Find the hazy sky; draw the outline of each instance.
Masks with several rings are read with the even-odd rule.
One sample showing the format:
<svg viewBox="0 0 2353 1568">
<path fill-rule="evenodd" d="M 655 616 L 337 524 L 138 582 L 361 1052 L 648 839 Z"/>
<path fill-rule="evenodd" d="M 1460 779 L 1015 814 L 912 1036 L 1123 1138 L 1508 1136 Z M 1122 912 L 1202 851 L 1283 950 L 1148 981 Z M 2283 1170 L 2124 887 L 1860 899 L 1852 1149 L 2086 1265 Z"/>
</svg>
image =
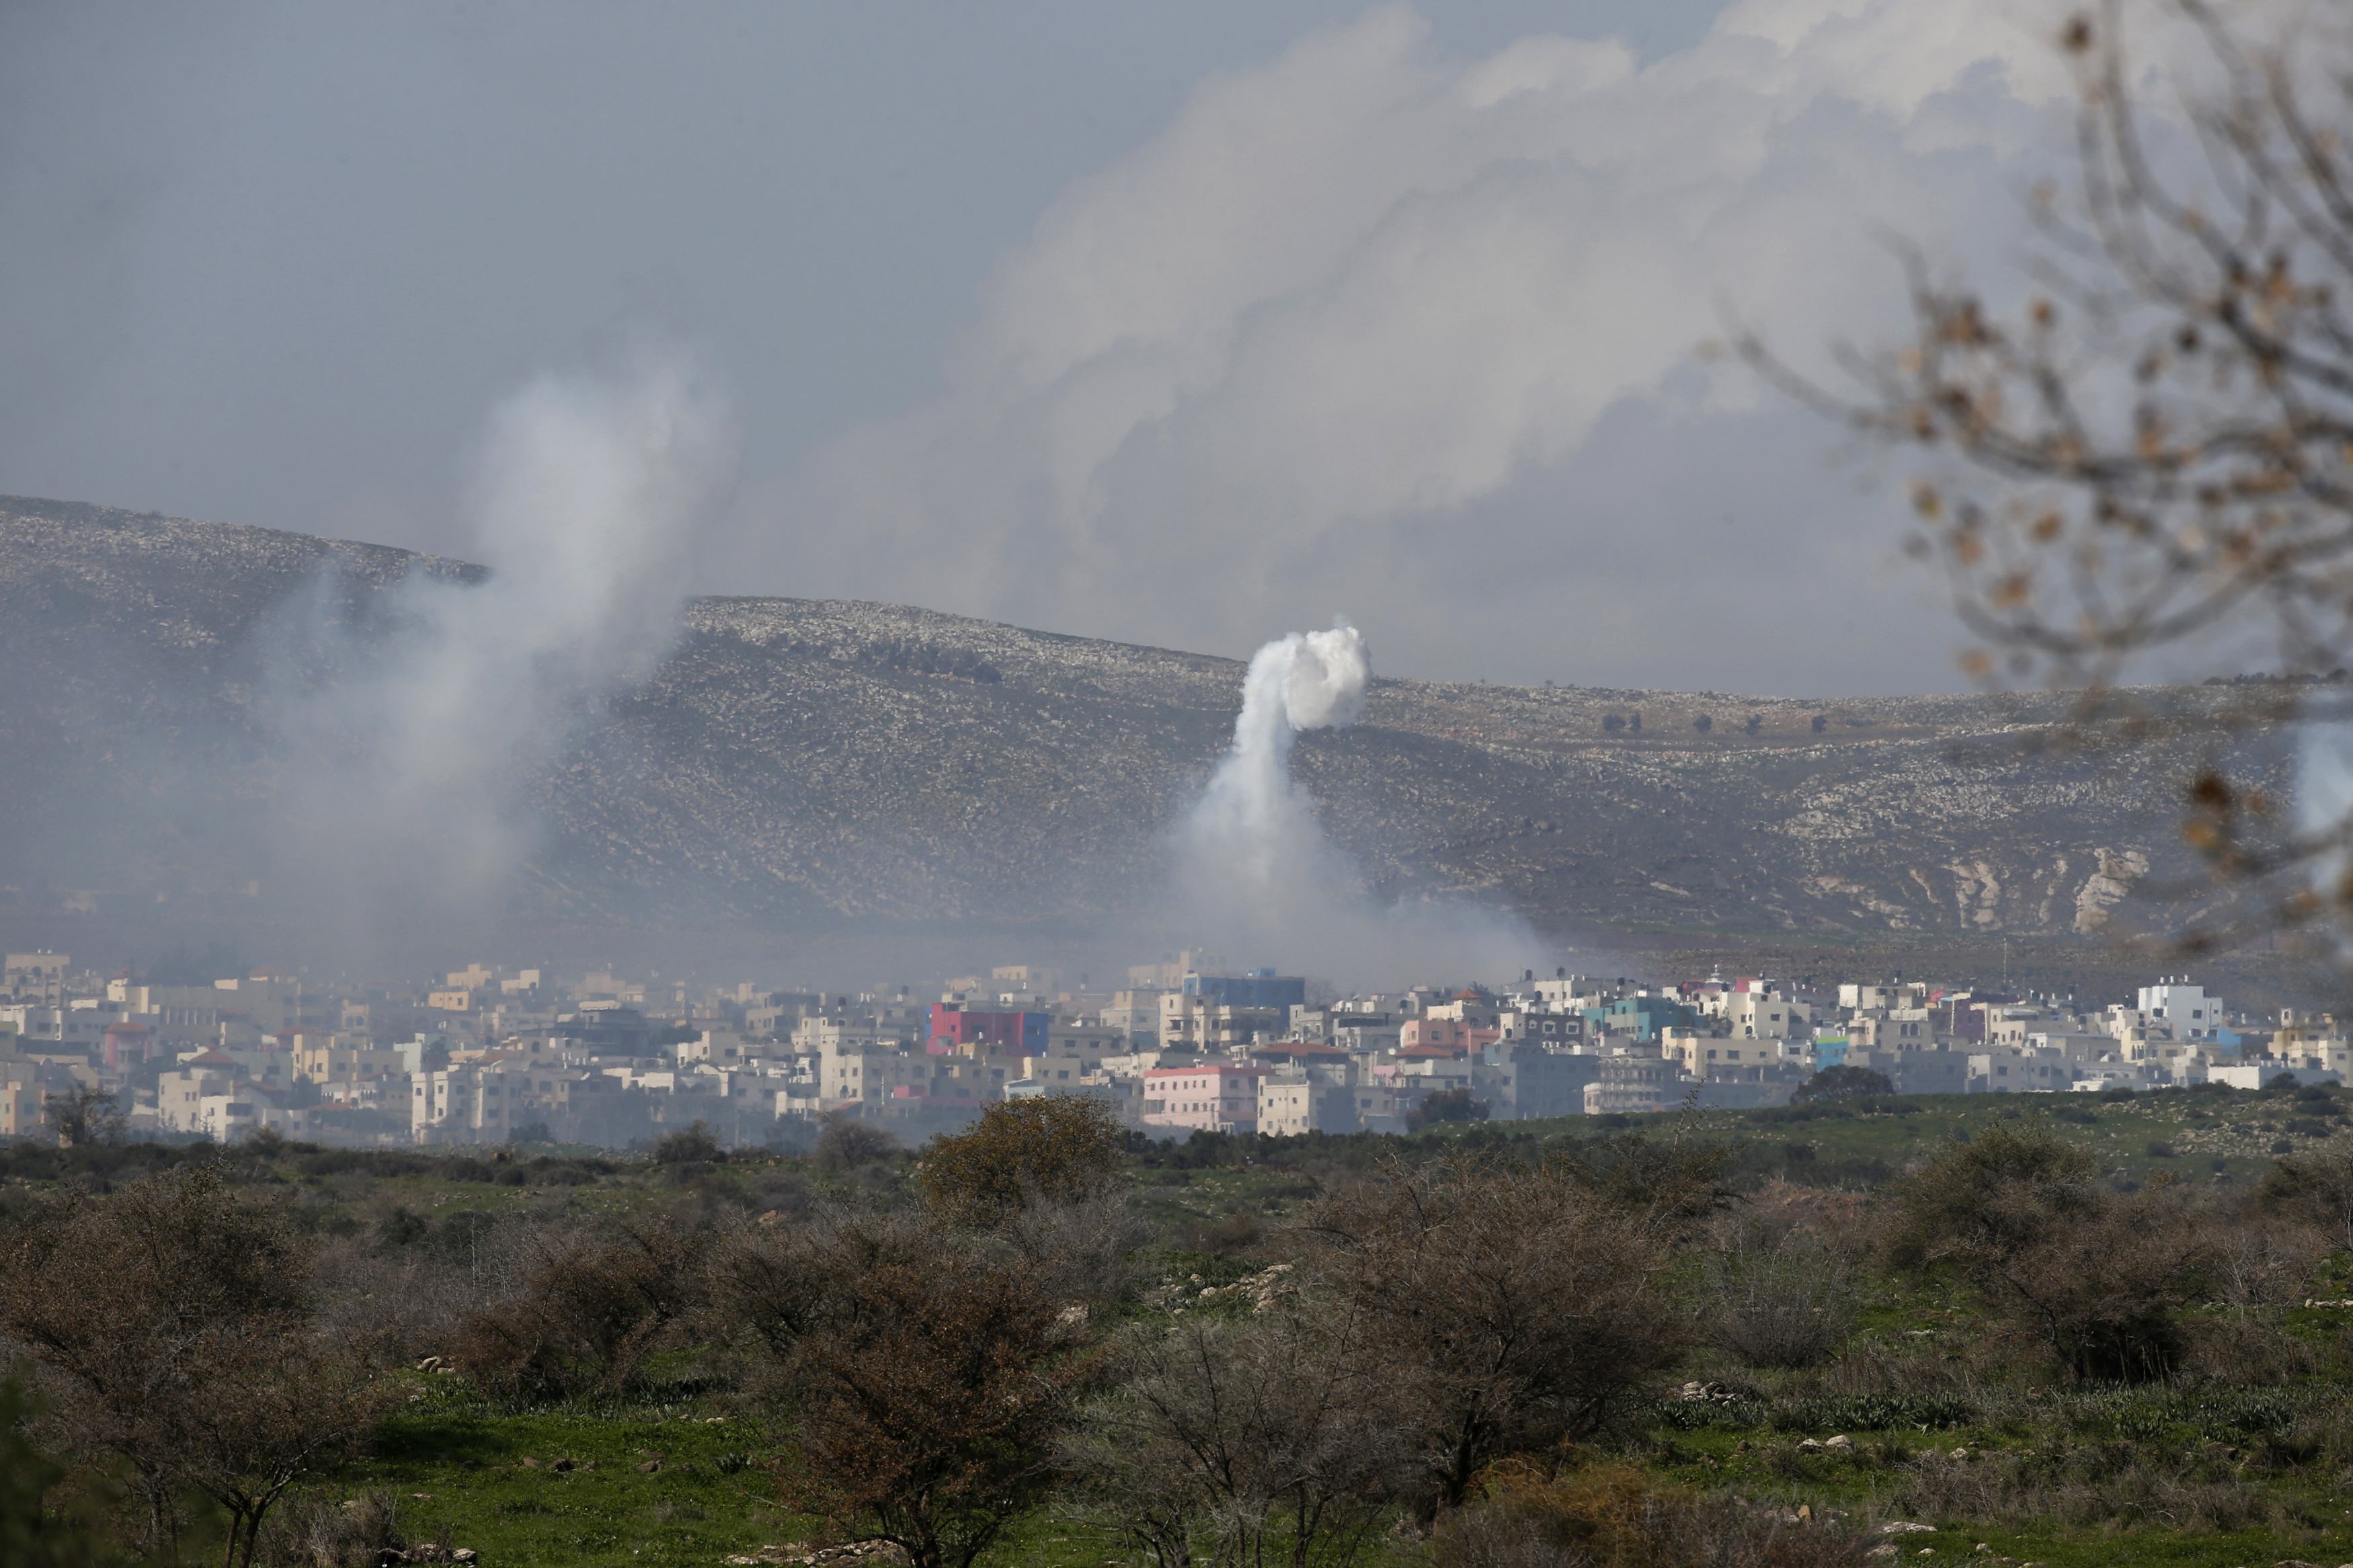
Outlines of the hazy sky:
<svg viewBox="0 0 2353 1568">
<path fill-rule="evenodd" d="M 1451 0 L 1423 11 L 1302 0 L 1150 6 L 669 4 L 141 5 L 15 0 L 0 12 L 0 489 L 468 553 L 459 490 L 489 410 L 521 384 L 649 326 L 689 345 L 731 399 L 744 457 L 694 579 L 710 589 L 896 599 L 1066 630 L 1243 655 L 1268 635 L 1349 614 L 1386 673 L 1807 693 L 1951 687 L 1954 637 L 1926 579 L 1897 563 L 1889 475 L 1835 462 L 1835 436 L 1694 353 L 1728 303 L 1795 348 L 1893 332 L 1901 301 L 1880 233 L 1900 232 L 1990 269 L 2016 258 L 2020 192 L 2054 144 L 2056 84 L 2035 6 L 1989 0 Z"/>
</svg>

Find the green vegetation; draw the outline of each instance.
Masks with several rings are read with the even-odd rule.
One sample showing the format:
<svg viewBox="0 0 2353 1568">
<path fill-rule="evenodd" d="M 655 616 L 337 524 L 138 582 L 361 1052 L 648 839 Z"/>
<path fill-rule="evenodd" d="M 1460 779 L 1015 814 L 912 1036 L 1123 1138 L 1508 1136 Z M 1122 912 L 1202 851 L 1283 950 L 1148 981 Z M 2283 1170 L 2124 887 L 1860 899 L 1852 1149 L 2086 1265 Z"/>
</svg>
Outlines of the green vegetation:
<svg viewBox="0 0 2353 1568">
<path fill-rule="evenodd" d="M 1695 1541 L 1735 1542 L 1757 1563 L 1863 1563 L 1873 1547 L 2058 1565 L 2353 1561 L 2353 1101 L 2312 1089 L 2108 1097 L 1831 1098 L 1778 1110 L 1528 1123 L 1439 1122 L 1409 1138 L 1122 1140 L 1097 1120 L 1022 1110 L 919 1152 L 846 1134 L 805 1159 L 731 1153 L 688 1138 L 641 1160 L 582 1150 L 356 1153 L 263 1141 L 227 1150 L 111 1143 L 0 1149 L 0 1325 L 17 1381 L 0 1396 L 0 1542 L 11 1561 L 62 1564 L 150 1561 L 373 1563 L 472 1551 L 482 1564 L 697 1564 L 885 1533 L 940 1564 L 1213 1560 L 1432 1564 L 1697 1563 Z M 132 1403 L 106 1378 L 136 1375 L 179 1398 Z"/>
</svg>

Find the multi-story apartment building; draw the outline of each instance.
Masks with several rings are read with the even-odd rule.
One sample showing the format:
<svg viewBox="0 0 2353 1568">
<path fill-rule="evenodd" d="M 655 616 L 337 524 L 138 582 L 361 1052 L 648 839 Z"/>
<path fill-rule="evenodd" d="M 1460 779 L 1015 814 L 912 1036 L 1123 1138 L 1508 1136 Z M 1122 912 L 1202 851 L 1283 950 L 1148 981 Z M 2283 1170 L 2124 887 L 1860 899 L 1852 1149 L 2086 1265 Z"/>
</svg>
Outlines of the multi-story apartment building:
<svg viewBox="0 0 2353 1568">
<path fill-rule="evenodd" d="M 1259 1082 L 1269 1070 L 1259 1066 L 1232 1061 L 1211 1061 L 1187 1067 L 1155 1068 L 1145 1072 L 1140 1121 L 1145 1127 L 1185 1131 L 1250 1131 L 1257 1128 Z"/>
</svg>

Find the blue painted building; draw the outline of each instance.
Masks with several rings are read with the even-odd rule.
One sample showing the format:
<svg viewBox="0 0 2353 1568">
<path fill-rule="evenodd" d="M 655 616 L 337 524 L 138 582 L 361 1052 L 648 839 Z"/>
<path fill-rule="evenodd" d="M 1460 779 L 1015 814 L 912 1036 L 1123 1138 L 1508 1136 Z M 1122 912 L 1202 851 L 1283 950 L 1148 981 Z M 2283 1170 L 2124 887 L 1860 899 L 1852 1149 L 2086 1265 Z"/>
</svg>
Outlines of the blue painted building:
<svg viewBox="0 0 2353 1568">
<path fill-rule="evenodd" d="M 1656 1042 L 1662 1028 L 1697 1029 L 1701 1026 L 1701 1017 L 1695 1008 L 1660 994 L 1619 997 L 1602 1006 L 1583 1009 L 1590 1028 L 1618 1034 L 1631 1034 L 1639 1042 Z"/>
<path fill-rule="evenodd" d="M 1303 1005 L 1306 999 L 1304 978 L 1278 976 L 1272 969 L 1252 969 L 1239 976 L 1186 975 L 1182 982 L 1182 994 L 1208 998 L 1215 1005 L 1258 1008 L 1285 1008 Z"/>
</svg>

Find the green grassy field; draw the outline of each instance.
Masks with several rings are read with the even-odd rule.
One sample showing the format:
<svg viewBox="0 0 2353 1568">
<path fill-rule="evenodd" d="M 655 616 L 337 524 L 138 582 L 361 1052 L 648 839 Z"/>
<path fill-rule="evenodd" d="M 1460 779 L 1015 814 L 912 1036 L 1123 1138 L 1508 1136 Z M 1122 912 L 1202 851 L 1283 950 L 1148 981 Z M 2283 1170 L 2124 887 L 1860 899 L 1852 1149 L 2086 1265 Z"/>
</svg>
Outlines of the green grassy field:
<svg viewBox="0 0 2353 1568">
<path fill-rule="evenodd" d="M 1853 1333 L 1835 1363 L 1798 1372 L 1750 1372 L 1702 1347 L 1626 1420 L 1571 1460 L 1630 1460 L 1661 1485 L 1873 1528 L 1897 1518 L 1936 1528 L 1900 1538 L 1902 1556 L 2063 1564 L 2353 1563 L 2353 1309 L 2295 1304 L 2197 1310 L 2221 1330 L 2235 1310 L 2302 1370 L 2232 1381 L 2208 1369 L 2172 1386 L 2090 1386 L 2042 1374 L 1951 1279 L 1862 1270 Z M 1131 1205 L 1158 1236 L 1148 1267 L 1176 1288 L 1229 1282 L 1283 1254 L 1285 1224 L 1323 1190 L 1386 1162 L 1482 1150 L 1522 1159 L 1579 1152 L 1628 1132 L 1727 1147 L 1736 1184 L 1818 1225 L 1867 1230 L 1875 1190 L 1942 1148 L 2002 1125 L 2042 1127 L 2087 1150 L 2116 1187 L 2178 1181 L 2234 1202 L 2260 1180 L 2277 1152 L 2351 1142 L 2339 1096 L 2200 1091 L 2137 1096 L 1911 1098 L 1781 1110 L 1436 1127 L 1405 1139 L 1207 1140 L 1138 1152 L 1127 1174 Z M 788 1444 L 683 1348 L 665 1354 L 629 1396 L 535 1406 L 498 1403 L 453 1374 L 404 1372 L 390 1410 L 357 1456 L 306 1483 L 313 1502 L 388 1497 L 408 1537 L 474 1550 L 486 1568 L 712 1564 L 825 1538 L 822 1527 L 779 1500 Z M 358 1251 L 431 1253 L 465 1275 L 470 1248 L 509 1217 L 661 1215 L 667 1224 L 801 1211 L 828 1201 L 904 1204 L 905 1159 L 829 1173 L 797 1159 L 755 1155 L 681 1168 L 576 1150 L 517 1150 L 509 1161 L 353 1160 L 328 1152 L 258 1148 L 226 1157 L 241 1180 L 282 1194 L 304 1228 Z M 110 1169 L 51 1149 L 0 1151 L 0 1222 L 68 1182 L 101 1191 L 172 1155 L 122 1152 Z M 1021 1519 L 986 1561 L 1077 1565 L 1131 1561 L 1102 1530 L 1050 1507 Z M 2327 1300 L 2353 1297 L 2342 1249 L 2310 1269 L 2296 1289 Z M 1410 1542 L 1384 1542 L 1375 1560 L 1399 1565 L 1422 1560 Z"/>
</svg>

